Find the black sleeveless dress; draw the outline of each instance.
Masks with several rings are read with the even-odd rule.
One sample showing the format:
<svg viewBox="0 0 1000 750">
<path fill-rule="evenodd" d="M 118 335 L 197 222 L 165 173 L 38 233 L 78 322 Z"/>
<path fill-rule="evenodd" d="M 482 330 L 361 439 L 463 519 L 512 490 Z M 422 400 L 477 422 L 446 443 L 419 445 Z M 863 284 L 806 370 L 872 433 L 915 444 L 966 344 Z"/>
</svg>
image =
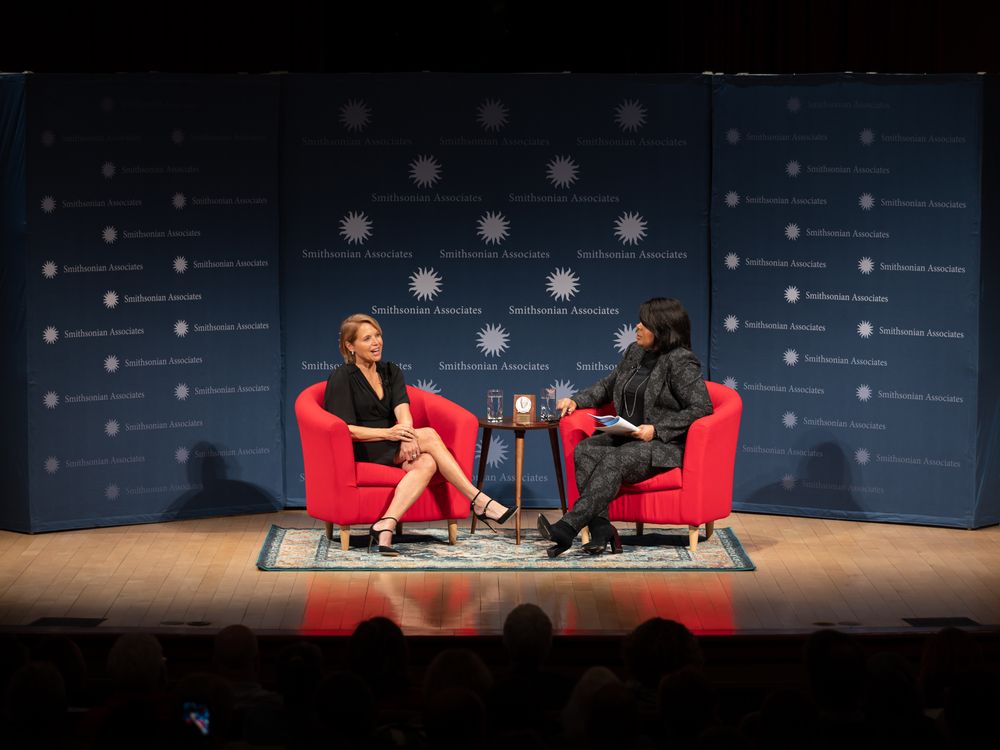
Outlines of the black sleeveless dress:
<svg viewBox="0 0 1000 750">
<path fill-rule="evenodd" d="M 402 371 L 393 362 L 379 363 L 375 365 L 383 387 L 383 399 L 379 398 L 358 367 L 353 364 L 346 364 L 332 371 L 328 379 L 324 400 L 324 408 L 351 425 L 373 428 L 389 428 L 396 424 L 394 410 L 399 404 L 409 403 Z M 353 442 L 355 461 L 392 465 L 399 449 L 399 441 Z"/>
</svg>

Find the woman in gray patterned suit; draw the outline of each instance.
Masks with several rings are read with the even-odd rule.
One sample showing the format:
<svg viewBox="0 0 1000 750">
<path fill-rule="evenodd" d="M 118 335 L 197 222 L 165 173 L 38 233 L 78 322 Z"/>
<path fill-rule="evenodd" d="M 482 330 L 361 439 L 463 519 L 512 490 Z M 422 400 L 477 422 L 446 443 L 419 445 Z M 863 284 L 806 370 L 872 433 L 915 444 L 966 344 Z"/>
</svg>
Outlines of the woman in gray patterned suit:
<svg viewBox="0 0 1000 750">
<path fill-rule="evenodd" d="M 600 432 L 580 442 L 574 453 L 576 480 L 580 496 L 573 508 L 554 524 L 539 514 L 538 528 L 543 537 L 556 543 L 547 551 L 550 558 L 567 551 L 578 532 L 587 525 L 592 541 L 583 548 L 592 554 L 601 554 L 610 543 L 612 552 L 621 552 L 621 545 L 617 531 L 609 522 L 607 509 L 623 483 L 636 483 L 682 464 L 684 444 L 688 428 L 696 419 L 711 414 L 713 409 L 702 375 L 700 363 L 691 351 L 689 317 L 681 302 L 671 298 L 653 298 L 640 306 L 635 344 L 629 346 L 617 368 L 601 381 L 569 398 L 561 399 L 556 405 L 562 416 L 576 409 L 598 407 L 612 400 L 618 414 L 639 428 L 633 434 L 623 436 Z"/>
</svg>

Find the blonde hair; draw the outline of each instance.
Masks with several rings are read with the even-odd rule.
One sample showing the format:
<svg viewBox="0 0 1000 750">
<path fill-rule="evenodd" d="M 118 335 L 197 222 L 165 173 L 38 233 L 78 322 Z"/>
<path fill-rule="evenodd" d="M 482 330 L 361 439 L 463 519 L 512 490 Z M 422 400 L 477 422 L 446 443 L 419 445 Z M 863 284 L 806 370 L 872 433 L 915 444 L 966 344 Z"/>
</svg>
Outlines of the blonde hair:
<svg viewBox="0 0 1000 750">
<path fill-rule="evenodd" d="M 341 324 L 340 329 L 339 348 L 345 363 L 353 363 L 355 354 L 347 349 L 347 342 L 353 342 L 361 325 L 366 323 L 372 325 L 381 336 L 382 329 L 376 320 L 370 316 L 361 313 L 348 316 Z"/>
</svg>

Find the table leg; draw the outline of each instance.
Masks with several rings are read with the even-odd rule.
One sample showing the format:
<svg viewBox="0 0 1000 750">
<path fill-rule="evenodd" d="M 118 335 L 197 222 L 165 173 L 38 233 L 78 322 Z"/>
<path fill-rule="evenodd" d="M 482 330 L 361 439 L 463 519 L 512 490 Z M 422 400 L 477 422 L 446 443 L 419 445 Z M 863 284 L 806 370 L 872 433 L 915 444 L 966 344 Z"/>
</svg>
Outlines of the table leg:
<svg viewBox="0 0 1000 750">
<path fill-rule="evenodd" d="M 567 511 L 567 504 L 563 478 L 560 452 L 558 438 L 555 429 L 550 429 L 549 434 L 551 445 L 554 465 L 561 506 L 564 515 Z"/>
<path fill-rule="evenodd" d="M 524 450 L 524 442 L 525 430 L 515 430 L 515 500 L 517 512 L 515 512 L 516 544 L 519 546 L 521 538 L 521 516 L 520 512 L 522 505 L 522 481 Z"/>
<path fill-rule="evenodd" d="M 492 428 L 484 427 L 481 445 L 481 452 L 478 469 L 478 473 L 476 485 L 478 490 L 482 490 L 484 483 L 488 454 L 491 438 Z M 475 533 L 477 521 L 473 508 L 470 533 Z"/>
</svg>

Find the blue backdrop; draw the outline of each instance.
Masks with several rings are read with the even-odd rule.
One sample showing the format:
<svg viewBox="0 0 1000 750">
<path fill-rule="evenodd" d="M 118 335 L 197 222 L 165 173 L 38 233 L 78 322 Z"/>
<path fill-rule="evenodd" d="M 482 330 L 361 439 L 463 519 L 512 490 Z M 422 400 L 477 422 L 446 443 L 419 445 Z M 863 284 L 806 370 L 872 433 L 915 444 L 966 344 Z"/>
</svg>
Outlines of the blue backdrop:
<svg viewBox="0 0 1000 750">
<path fill-rule="evenodd" d="M 737 465 L 736 508 L 770 512 L 962 525 L 972 524 L 977 392 L 981 117 L 981 83 L 974 78 L 916 79 L 902 77 L 756 78 L 724 77 L 714 88 L 713 283 L 712 373 L 741 391 L 745 407 Z"/>
<path fill-rule="evenodd" d="M 639 303 L 652 296 L 679 296 L 692 312 L 695 350 L 707 365 L 708 277 L 707 254 L 709 91 L 705 78 L 418 76 L 288 77 L 284 112 L 283 177 L 284 314 L 287 370 L 286 415 L 303 387 L 324 378 L 340 362 L 336 340 L 340 321 L 354 311 L 373 315 L 385 329 L 385 358 L 399 363 L 410 384 L 440 393 L 483 416 L 487 388 L 503 388 L 508 416 L 513 393 L 536 393 L 550 385 L 560 397 L 591 384 L 616 366 L 622 350 L 633 341 Z M 526 438 L 524 503 L 558 507 L 551 449 L 543 434 Z M 509 501 L 513 495 L 513 438 L 510 432 L 496 431 L 489 452 L 488 490 Z M 301 503 L 304 495 L 301 453 L 296 423 L 286 420 L 287 498 Z"/>
<path fill-rule="evenodd" d="M 995 319 L 996 264 L 981 263 L 982 84 L 979 79 L 835 76 L 781 78 L 426 75 L 344 76 L 0 76 L 0 163 L 6 483 L 0 526 L 33 531 L 264 510 L 303 503 L 302 464 L 292 406 L 297 393 L 338 366 L 338 322 L 350 312 L 369 312 L 385 326 L 387 358 L 401 365 L 410 384 L 440 393 L 482 415 L 488 388 L 503 388 L 508 414 L 513 394 L 554 387 L 559 397 L 590 384 L 613 368 L 633 335 L 638 304 L 655 294 L 680 297 L 692 313 L 695 350 L 715 379 L 738 388 L 745 406 L 734 501 L 742 510 L 970 526 L 998 521 L 996 492 L 996 344 L 978 332 Z M 539 434 L 527 439 L 526 504 L 554 507 L 557 495 L 547 440 Z M 495 431 L 488 474 L 489 491 L 506 500 L 513 495 L 513 436 Z"/>
<path fill-rule="evenodd" d="M 27 217 L 27 379 L 30 528 L 41 530 L 276 508 L 281 503 L 280 360 L 277 248 L 277 78 L 138 76 L 29 76 L 26 89 Z"/>
</svg>

